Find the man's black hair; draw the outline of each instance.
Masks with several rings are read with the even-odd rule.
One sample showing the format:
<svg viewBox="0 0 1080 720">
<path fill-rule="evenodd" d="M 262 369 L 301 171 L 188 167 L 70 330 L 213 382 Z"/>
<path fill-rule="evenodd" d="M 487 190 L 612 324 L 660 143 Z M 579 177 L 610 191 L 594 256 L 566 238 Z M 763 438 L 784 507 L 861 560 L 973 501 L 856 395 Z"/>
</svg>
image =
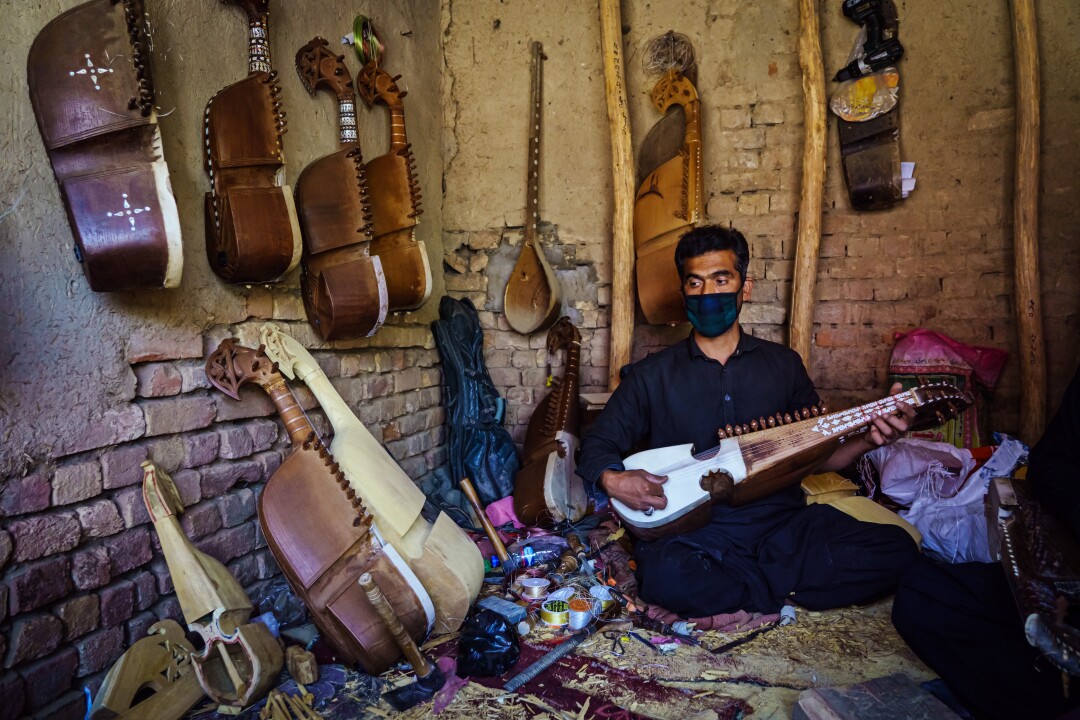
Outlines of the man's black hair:
<svg viewBox="0 0 1080 720">
<path fill-rule="evenodd" d="M 680 280 L 684 280 L 684 269 L 686 260 L 711 252 L 729 250 L 734 253 L 736 260 L 735 265 L 741 279 L 745 283 L 749 261 L 749 248 L 745 237 L 737 229 L 716 225 L 704 225 L 689 231 L 681 237 L 675 251 L 675 261 Z"/>
</svg>

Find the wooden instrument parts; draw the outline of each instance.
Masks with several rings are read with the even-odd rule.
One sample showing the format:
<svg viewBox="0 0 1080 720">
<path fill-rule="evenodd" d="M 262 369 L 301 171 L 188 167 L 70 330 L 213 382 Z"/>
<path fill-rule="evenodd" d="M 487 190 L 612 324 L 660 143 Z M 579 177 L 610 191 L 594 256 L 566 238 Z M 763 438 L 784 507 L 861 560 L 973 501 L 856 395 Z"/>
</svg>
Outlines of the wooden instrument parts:
<svg viewBox="0 0 1080 720">
<path fill-rule="evenodd" d="M 154 96 L 146 23 L 142 0 L 91 0 L 56 17 L 38 33 L 28 53 L 27 78 L 34 115 L 64 203 L 75 244 L 75 253 L 92 290 L 100 292 L 148 288 L 175 288 L 181 281 L 183 257 L 179 217 L 164 158 Z"/>
<path fill-rule="evenodd" d="M 296 202 L 304 243 L 301 280 L 302 295 L 309 323 L 326 340 L 371 336 L 382 326 L 390 305 L 382 261 L 369 255 L 367 243 L 372 239 L 372 213 L 367 176 L 357 139 L 357 124 L 352 79 L 342 57 L 329 52 L 326 39 L 316 37 L 297 51 L 296 66 L 301 80 L 312 95 L 320 88 L 335 94 L 339 104 L 339 137 L 342 147 L 336 152 L 316 160 L 306 166 L 296 183 Z"/>
<path fill-rule="evenodd" d="M 199 683 L 210 698 L 219 704 L 241 708 L 262 696 L 274 683 L 282 666 L 282 650 L 266 626 L 260 623 L 249 623 L 253 606 L 238 582 L 220 562 L 196 549 L 181 529 L 177 516 L 183 509 L 174 482 L 164 471 L 149 461 L 143 463 L 143 497 L 164 554 L 182 612 L 190 630 L 202 638 L 203 650 L 192 657 Z"/>
<path fill-rule="evenodd" d="M 403 100 L 407 92 L 399 89 L 396 83 L 400 76 L 392 77 L 372 61 L 362 69 L 357 79 L 357 92 L 369 107 L 380 101 L 388 107 L 390 118 L 390 145 L 388 153 L 375 158 L 366 164 L 373 218 L 371 254 L 382 258 L 391 310 L 416 309 L 428 299 L 432 285 L 431 271 L 424 242 L 415 238 L 415 230 L 421 210 L 421 195 L 413 151 L 407 141 Z"/>
<path fill-rule="evenodd" d="M 222 279 L 233 284 L 275 282 L 297 265 L 301 251 L 301 236 L 291 190 L 284 182 L 284 160 L 282 140 L 286 125 L 276 73 L 272 70 L 267 28 L 268 0 L 231 0 L 247 12 L 249 27 L 249 73 L 246 78 L 219 91 L 208 102 L 204 118 L 205 161 L 212 189 L 205 197 L 206 250 L 210 267 Z"/>
<path fill-rule="evenodd" d="M 319 676 L 318 665 L 314 655 L 298 646 L 293 645 L 286 648 L 285 660 L 289 675 L 299 684 L 310 684 L 316 682 Z"/>
<path fill-rule="evenodd" d="M 481 524 L 505 570 L 511 558 L 503 542 L 488 517 L 477 493 L 471 482 L 468 478 L 464 478 L 460 481 L 459 486 L 467 498 L 474 512 Z"/>
<path fill-rule="evenodd" d="M 300 685 L 301 694 L 300 698 L 278 690 L 272 690 L 268 696 L 267 701 L 259 715 L 260 720 L 322 720 L 323 716 L 313 710 L 313 695 Z"/>
<path fill-rule="evenodd" d="M 548 332 L 547 351 L 552 354 L 566 350 L 566 369 L 562 378 L 552 381 L 552 390 L 536 408 L 527 428 L 522 466 L 515 479 L 514 512 L 525 524 L 550 526 L 564 521 L 575 522 L 583 518 L 588 509 L 588 498 L 581 479 L 576 473 L 576 453 L 580 444 L 580 407 L 579 380 L 581 335 L 568 317 L 561 317 Z"/>
<path fill-rule="evenodd" d="M 844 440 L 867 429 L 875 417 L 896 412 L 898 402 L 908 403 L 917 412 L 910 431 L 934 427 L 957 415 L 972 402 L 971 398 L 953 386 L 942 383 L 917 387 L 852 409 L 826 414 L 819 408 L 783 413 L 735 427 L 728 426 L 719 431 L 720 445 L 695 454 L 690 444 L 643 451 L 626 458 L 624 466 L 626 470 L 641 469 L 669 478 L 663 488 L 668 501 L 665 509 L 633 510 L 613 497 L 611 501 L 614 509 L 634 535 L 645 540 L 693 530 L 708 522 L 711 502 L 719 502 L 739 506 L 800 482 Z"/>
<path fill-rule="evenodd" d="M 541 248 L 538 235 L 539 205 L 540 144 L 542 111 L 542 62 L 544 58 L 541 42 L 533 41 L 532 46 L 531 116 L 526 173 L 526 207 L 524 227 L 524 240 L 521 253 L 512 271 L 504 292 L 504 312 L 511 327 L 519 333 L 528 334 L 548 328 L 558 317 L 561 305 L 558 281 Z"/>
<path fill-rule="evenodd" d="M 703 216 L 703 181 L 699 99 L 693 83 L 678 71 L 672 68 L 658 82 L 651 95 L 655 107 L 663 114 L 674 106 L 682 107 L 685 113 L 685 126 L 682 145 L 679 152 L 647 175 L 638 190 L 634 210 L 634 236 L 637 256 L 636 271 L 638 298 L 646 318 L 650 324 L 678 323 L 686 320 L 680 282 L 674 261 L 675 248 L 680 237 L 699 223 Z"/>
<path fill-rule="evenodd" d="M 193 647 L 186 639 L 182 628 L 174 620 L 161 620 L 150 627 L 148 637 L 137 640 L 111 667 L 95 697 L 87 716 L 91 720 L 178 720 L 205 695 L 192 669 Z"/>
<path fill-rule="evenodd" d="M 285 577 L 310 612 L 322 634 L 344 662 L 361 664 L 371 675 L 384 671 L 399 655 L 397 645 L 356 581 L 366 571 L 379 579 L 379 583 L 409 633 L 419 639 L 429 631 L 435 615 L 430 596 L 394 547 L 381 541 L 362 497 L 352 488 L 339 464 L 319 439 L 282 376 L 262 351 L 245 348 L 227 338 L 207 360 L 207 374 L 212 384 L 233 397 L 242 384 L 253 381 L 263 387 L 273 401 L 293 443 L 292 452 L 268 480 L 258 501 L 259 522 L 268 544 Z"/>
<path fill-rule="evenodd" d="M 394 548 L 428 592 L 434 605 L 435 630 L 440 633 L 456 631 L 462 623 L 483 582 L 484 564 L 476 545 L 445 513 L 440 513 L 434 523 L 429 523 L 421 514 L 425 499 L 424 495 L 353 413 L 309 352 L 297 341 L 269 322 L 260 330 L 265 355 L 283 375 L 303 381 L 315 396 L 334 429 L 334 438 L 330 448 L 351 489 L 361 498 L 374 518 L 374 527 L 384 543 Z"/>
</svg>

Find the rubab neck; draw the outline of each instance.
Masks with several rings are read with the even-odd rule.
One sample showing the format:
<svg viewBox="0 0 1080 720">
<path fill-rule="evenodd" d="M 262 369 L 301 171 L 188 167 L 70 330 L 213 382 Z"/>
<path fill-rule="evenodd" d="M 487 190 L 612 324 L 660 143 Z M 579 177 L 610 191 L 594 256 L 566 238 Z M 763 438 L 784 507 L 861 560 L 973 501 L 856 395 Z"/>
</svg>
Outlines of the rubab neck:
<svg viewBox="0 0 1080 720">
<path fill-rule="evenodd" d="M 339 108 L 339 142 L 343 145 L 349 145 L 358 143 L 356 107 L 354 95 L 350 92 L 338 96 Z"/>
<path fill-rule="evenodd" d="M 567 366 L 561 382 L 557 398 L 558 416 L 555 426 L 557 430 L 568 431 L 572 430 L 579 400 L 579 391 L 580 341 L 571 341 L 567 350 Z"/>
<path fill-rule="evenodd" d="M 684 201 L 685 221 L 695 223 L 701 220 L 701 208 L 703 192 L 702 150 L 700 124 L 700 102 L 696 99 L 684 105 L 685 115 L 685 132 L 684 136 L 685 148 L 687 153 L 685 174 Z"/>
<path fill-rule="evenodd" d="M 535 245 L 538 240 L 539 209 L 538 204 L 538 190 L 539 174 L 542 95 L 542 64 L 543 54 L 539 43 L 533 43 L 533 74 L 531 81 L 532 112 L 528 145 L 527 170 L 527 189 L 525 227 L 524 237 L 526 246 Z"/>
<path fill-rule="evenodd" d="M 268 36 L 268 23 L 266 14 L 249 15 L 249 74 L 259 72 L 268 73 L 272 72 L 271 57 Z"/>
<path fill-rule="evenodd" d="M 282 376 L 277 373 L 273 373 L 263 387 L 273 402 L 282 420 L 294 446 L 301 444 L 307 441 L 314 432 L 314 429 Z"/>
<path fill-rule="evenodd" d="M 407 143 L 404 108 L 400 101 L 389 106 L 390 120 L 390 151 L 400 150 L 406 147 Z"/>
<path fill-rule="evenodd" d="M 345 403 L 321 368 L 316 368 L 305 374 L 301 373 L 301 367 L 295 367 L 297 378 L 303 382 L 316 398 L 335 431 L 336 436 L 340 437 L 345 429 L 351 424 L 356 424 L 360 422 Z"/>
</svg>

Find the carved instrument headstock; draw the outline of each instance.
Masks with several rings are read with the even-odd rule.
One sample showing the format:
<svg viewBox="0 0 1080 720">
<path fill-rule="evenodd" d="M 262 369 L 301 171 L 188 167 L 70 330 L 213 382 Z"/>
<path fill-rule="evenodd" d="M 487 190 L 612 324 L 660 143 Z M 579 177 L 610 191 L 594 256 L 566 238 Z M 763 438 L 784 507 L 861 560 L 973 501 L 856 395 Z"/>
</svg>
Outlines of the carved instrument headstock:
<svg viewBox="0 0 1080 720">
<path fill-rule="evenodd" d="M 317 90 L 325 88 L 339 97 L 347 96 L 351 98 L 353 94 L 353 80 L 344 60 L 344 55 L 336 55 L 328 48 L 328 41 L 317 36 L 297 51 L 295 60 L 296 68 L 302 83 L 309 93 L 314 96 Z"/>
<path fill-rule="evenodd" d="M 357 77 L 357 92 L 368 106 L 373 106 L 376 100 L 380 100 L 390 107 L 398 107 L 402 105 L 402 99 L 407 95 L 407 91 L 402 91 L 398 88 L 397 83 L 401 76 L 391 76 L 374 61 L 367 64 L 360 72 Z"/>
<path fill-rule="evenodd" d="M 916 408 L 916 417 L 909 430 L 914 431 L 924 430 L 944 424 L 948 421 L 955 418 L 973 403 L 973 399 L 965 392 L 949 384 L 938 383 L 921 385 L 911 388 L 908 392 L 912 399 L 908 401 Z"/>
<path fill-rule="evenodd" d="M 253 382 L 265 387 L 282 378 L 273 364 L 261 349 L 257 350 L 237 345 L 235 338 L 226 338 L 208 358 L 205 367 L 205 371 L 211 384 L 233 399 L 239 400 L 239 389 L 244 383 Z"/>
<path fill-rule="evenodd" d="M 222 4 L 239 6 L 244 10 L 248 17 L 249 21 L 255 22 L 261 20 L 269 13 L 269 0 L 219 0 Z"/>
<path fill-rule="evenodd" d="M 651 94 L 654 105 L 661 113 L 665 113 L 674 104 L 678 104 L 684 108 L 699 99 L 696 89 L 692 82 L 676 70 L 669 70 L 667 74 L 657 82 Z"/>
<path fill-rule="evenodd" d="M 552 354 L 575 343 L 580 344 L 581 338 L 580 332 L 573 324 L 569 317 L 563 316 L 549 329 L 547 340 L 547 351 Z"/>
</svg>

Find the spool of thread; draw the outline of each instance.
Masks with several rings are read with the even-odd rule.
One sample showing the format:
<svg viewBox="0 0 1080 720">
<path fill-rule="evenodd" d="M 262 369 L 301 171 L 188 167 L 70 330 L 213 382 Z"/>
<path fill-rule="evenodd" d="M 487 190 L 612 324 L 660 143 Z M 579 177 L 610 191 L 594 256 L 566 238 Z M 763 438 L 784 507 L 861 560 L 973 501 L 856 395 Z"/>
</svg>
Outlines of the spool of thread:
<svg viewBox="0 0 1080 720">
<path fill-rule="evenodd" d="M 541 621 L 537 613 L 529 613 L 525 618 L 517 624 L 517 629 L 520 636 L 528 635 Z"/>
<path fill-rule="evenodd" d="M 549 626 L 558 628 L 566 626 L 569 622 L 569 606 L 567 602 L 560 600 L 548 600 L 541 605 L 540 618 Z"/>
<path fill-rule="evenodd" d="M 521 596 L 525 598 L 534 599 L 539 599 L 545 597 L 548 593 L 548 589 L 550 585 L 550 581 L 545 578 L 525 578 L 520 581 L 521 587 Z"/>
<path fill-rule="evenodd" d="M 590 587 L 589 592 L 594 601 L 593 606 L 594 614 L 598 617 L 607 617 L 617 605 L 607 586 L 598 585 Z"/>
<path fill-rule="evenodd" d="M 587 626 L 593 618 L 592 605 L 590 601 L 583 598 L 575 598 L 569 602 L 569 627 L 574 630 L 579 630 Z"/>
</svg>

